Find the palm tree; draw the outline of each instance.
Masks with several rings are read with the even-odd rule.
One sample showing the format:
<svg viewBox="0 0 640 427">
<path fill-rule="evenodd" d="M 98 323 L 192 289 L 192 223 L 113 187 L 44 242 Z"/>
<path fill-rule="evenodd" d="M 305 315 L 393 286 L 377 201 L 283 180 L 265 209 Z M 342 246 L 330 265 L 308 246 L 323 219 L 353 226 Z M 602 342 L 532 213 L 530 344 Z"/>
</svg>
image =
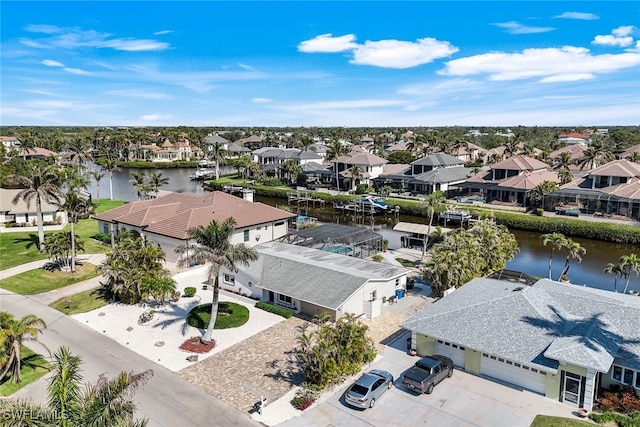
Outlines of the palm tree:
<svg viewBox="0 0 640 427">
<path fill-rule="evenodd" d="M 287 176 L 287 181 L 288 179 L 289 184 L 293 184 L 297 179 L 298 176 L 302 169 L 295 160 L 291 159 L 286 159 L 282 165 L 282 170 L 284 170 Z"/>
<path fill-rule="evenodd" d="M 114 200 L 113 197 L 113 172 L 121 170 L 119 169 L 117 159 L 109 157 L 104 159 L 102 164 L 102 168 L 108 172 L 109 180 L 110 200 Z"/>
<path fill-rule="evenodd" d="M 46 322 L 31 313 L 18 320 L 11 314 L 7 312 L 0 312 L 0 352 L 0 359 L 4 362 L 0 371 L 0 380 L 4 378 L 7 373 L 11 371 L 13 383 L 21 383 L 21 347 L 25 341 L 37 341 L 40 333 L 46 328 Z"/>
<path fill-rule="evenodd" d="M 92 159 L 91 152 L 91 148 L 85 140 L 81 138 L 75 138 L 64 148 L 70 152 L 70 159 L 72 162 L 77 164 L 77 170 L 81 171 L 83 167 L 85 162 Z"/>
<path fill-rule="evenodd" d="M 209 160 L 213 160 L 216 166 L 215 169 L 215 176 L 216 182 L 219 178 L 219 169 L 220 165 L 224 165 L 225 163 L 227 150 L 219 143 L 217 141 L 215 144 L 209 147 L 210 148 L 207 156 Z"/>
<path fill-rule="evenodd" d="M 564 185 L 572 181 L 573 179 L 573 174 L 570 170 L 566 169 L 561 169 L 557 171 L 558 176 L 560 180 L 560 185 Z"/>
<path fill-rule="evenodd" d="M 338 164 L 337 159 L 346 154 L 347 151 L 340 141 L 333 139 L 330 144 L 328 149 L 326 157 L 328 161 L 334 160 L 334 165 L 336 180 L 336 187 L 339 191 L 340 188 L 339 183 L 339 175 Z"/>
<path fill-rule="evenodd" d="M 199 226 L 188 229 L 187 236 L 196 243 L 187 244 L 177 248 L 176 252 L 189 255 L 181 257 L 178 265 L 187 266 L 193 259 L 197 262 L 210 262 L 211 264 L 207 271 L 207 282 L 213 286 L 213 296 L 210 321 L 205 334 L 200 341 L 210 344 L 217 315 L 219 298 L 219 277 L 221 269 L 225 268 L 231 271 L 235 271 L 238 264 L 248 265 L 250 261 L 255 261 L 258 257 L 257 252 L 243 243 L 233 244 L 229 241 L 235 232 L 236 220 L 231 217 L 220 223 L 214 220 L 207 226 Z"/>
<path fill-rule="evenodd" d="M 355 190 L 355 186 L 357 181 L 362 179 L 363 177 L 363 171 L 361 167 L 357 165 L 353 165 L 350 169 L 351 180 L 352 184 L 352 191 Z"/>
<path fill-rule="evenodd" d="M 618 278 L 626 278 L 627 276 L 626 272 L 621 262 L 617 263 L 608 263 L 604 271 L 606 273 L 614 275 L 614 292 L 617 292 L 617 282 Z"/>
<path fill-rule="evenodd" d="M 548 268 L 548 277 L 551 281 L 552 277 L 552 262 L 554 251 L 562 249 L 565 246 L 566 238 L 563 234 L 559 233 L 549 233 L 547 234 L 543 234 L 541 237 L 543 241 L 543 245 L 551 244 L 550 250 L 550 254 Z"/>
<path fill-rule="evenodd" d="M 147 188 L 146 183 L 146 175 L 144 172 L 137 170 L 139 171 L 135 171 L 131 174 L 131 178 L 130 182 L 136 189 L 138 200 L 141 200 L 143 194 L 146 198 L 146 192 Z"/>
<path fill-rule="evenodd" d="M 70 226 L 71 252 L 71 273 L 75 272 L 76 244 L 74 231 L 74 227 L 82 216 L 87 215 L 93 211 L 94 207 L 92 203 L 88 199 L 81 197 L 76 193 L 71 191 L 66 194 L 64 203 L 59 206 L 66 210 L 68 219 Z"/>
<path fill-rule="evenodd" d="M 424 258 L 429 239 L 430 234 L 434 216 L 436 212 L 441 208 L 443 204 L 446 200 L 445 194 L 441 191 L 436 191 L 426 197 L 425 203 L 425 207 L 429 220 L 427 234 L 425 237 L 423 246 L 422 257 Z"/>
<path fill-rule="evenodd" d="M 629 286 L 631 275 L 631 273 L 635 273 L 636 275 L 640 275 L 640 258 L 634 253 L 620 257 L 620 263 L 624 271 L 624 274 L 626 278 L 626 281 L 623 293 L 627 292 Z"/>
<path fill-rule="evenodd" d="M 92 170 L 91 175 L 94 180 L 96 184 L 96 201 L 99 205 L 100 195 L 100 182 L 102 178 L 104 178 L 105 174 L 102 171 L 98 170 Z"/>
<path fill-rule="evenodd" d="M 612 160 L 613 156 L 612 154 L 602 141 L 595 142 L 589 147 L 584 151 L 582 159 L 580 161 L 580 168 L 581 170 L 586 168 L 588 170 L 593 169 Z"/>
<path fill-rule="evenodd" d="M 155 171 L 152 171 L 149 177 L 149 183 L 151 187 L 151 191 L 155 194 L 156 198 L 160 187 L 169 184 L 169 178 L 162 175 L 162 174 Z"/>
<path fill-rule="evenodd" d="M 24 400 L 0 400 L 0 418 L 6 421 L 3 425 L 19 426 L 45 426 L 56 425 L 64 427 L 85 426 L 102 426 L 145 427 L 148 423 L 147 419 L 138 420 L 134 418 L 136 406 L 133 400 L 136 391 L 152 377 L 154 373 L 151 369 L 138 374 L 122 372 L 115 378 L 110 380 L 103 373 L 95 384 L 81 384 L 82 378 L 80 371 L 81 359 L 71 354 L 67 348 L 63 347 L 54 354 L 53 373 L 47 388 L 48 402 L 40 405 Z"/>
<path fill-rule="evenodd" d="M 570 265 L 570 260 L 575 258 L 578 262 L 582 262 L 582 257 L 586 252 L 586 248 L 582 247 L 579 243 L 567 238 L 564 243 L 562 249 L 566 250 L 567 254 L 566 258 L 565 265 L 560 275 L 558 280 L 564 277 L 567 277 Z"/>
<path fill-rule="evenodd" d="M 59 204 L 63 196 L 62 192 L 59 186 L 59 178 L 54 165 L 44 165 L 40 162 L 31 164 L 27 175 L 12 175 L 11 178 L 17 182 L 23 189 L 13 198 L 12 203 L 17 204 L 19 200 L 24 200 L 29 208 L 32 201 L 35 200 L 37 220 L 39 248 L 40 252 L 45 252 L 44 231 L 44 227 L 42 211 L 42 201 Z"/>
<path fill-rule="evenodd" d="M 571 153 L 567 152 L 562 152 L 559 157 L 558 156 L 555 160 L 555 164 L 553 168 L 553 169 L 558 170 L 569 170 L 570 166 L 574 164 L 574 160 L 572 158 Z"/>
</svg>

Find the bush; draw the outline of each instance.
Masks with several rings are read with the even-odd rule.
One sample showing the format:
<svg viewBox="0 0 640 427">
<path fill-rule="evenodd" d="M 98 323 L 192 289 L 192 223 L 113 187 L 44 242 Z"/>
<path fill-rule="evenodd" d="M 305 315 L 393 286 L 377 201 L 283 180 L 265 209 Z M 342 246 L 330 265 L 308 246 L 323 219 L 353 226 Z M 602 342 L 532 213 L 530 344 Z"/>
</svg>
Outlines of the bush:
<svg viewBox="0 0 640 427">
<path fill-rule="evenodd" d="M 99 233 L 97 234 L 91 235 L 90 238 L 101 242 L 107 244 L 111 244 L 111 236 L 107 234 L 103 233 Z"/>
<path fill-rule="evenodd" d="M 140 324 L 144 324 L 148 323 L 153 319 L 155 312 L 154 310 L 150 309 L 145 311 L 139 316 L 138 323 Z"/>
<path fill-rule="evenodd" d="M 192 297 L 194 296 L 196 292 L 196 288 L 194 287 L 185 287 L 184 292 L 184 296 L 187 297 Z"/>
<path fill-rule="evenodd" d="M 316 393 L 308 389 L 298 390 L 295 397 L 291 401 L 292 406 L 298 410 L 303 411 L 309 407 L 317 400 Z"/>
<path fill-rule="evenodd" d="M 214 327 L 214 329 L 224 329 L 238 327 L 243 325 L 249 320 L 249 310 L 244 306 L 236 303 L 228 302 L 219 302 L 218 307 L 218 313 Z M 206 329 L 211 318 L 210 317 L 212 303 L 208 303 L 197 306 L 191 310 L 187 316 L 187 323 L 191 326 L 201 329 Z"/>
<path fill-rule="evenodd" d="M 376 262 L 382 262 L 383 258 L 384 257 L 380 254 L 375 254 L 372 256 L 372 260 Z"/>
<path fill-rule="evenodd" d="M 616 412 L 624 414 L 629 414 L 640 411 L 640 400 L 636 394 L 635 389 L 630 386 L 626 386 L 620 390 L 614 391 L 605 391 L 602 398 L 598 402 L 601 410 L 605 412 Z"/>
<path fill-rule="evenodd" d="M 358 184 L 356 188 L 355 193 L 359 195 L 364 194 L 367 192 L 368 188 L 369 187 L 365 184 Z"/>
<path fill-rule="evenodd" d="M 276 187 L 280 187 L 285 185 L 280 178 L 272 178 L 267 180 L 264 183 L 265 186 Z"/>
<path fill-rule="evenodd" d="M 541 217 L 544 216 L 544 209 L 540 208 L 537 208 L 535 212 L 536 212 L 536 215 Z"/>
<path fill-rule="evenodd" d="M 264 301 L 260 301 L 255 304 L 255 307 L 263 310 L 269 312 L 279 315 L 287 319 L 293 317 L 293 312 L 290 310 L 283 307 L 277 306 Z"/>
<path fill-rule="evenodd" d="M 396 260 L 398 262 L 403 266 L 407 268 L 411 268 L 415 267 L 415 264 L 412 262 L 406 259 L 398 257 Z"/>
</svg>

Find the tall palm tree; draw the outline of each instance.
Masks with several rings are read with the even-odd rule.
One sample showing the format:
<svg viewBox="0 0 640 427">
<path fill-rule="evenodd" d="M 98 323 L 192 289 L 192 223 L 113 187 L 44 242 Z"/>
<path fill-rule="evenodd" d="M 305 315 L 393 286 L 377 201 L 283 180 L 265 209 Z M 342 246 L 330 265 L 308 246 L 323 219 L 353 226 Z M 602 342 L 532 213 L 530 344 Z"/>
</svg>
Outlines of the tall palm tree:
<svg viewBox="0 0 640 427">
<path fill-rule="evenodd" d="M 568 275 L 570 264 L 570 260 L 574 259 L 581 263 L 582 257 L 586 252 L 586 248 L 580 245 L 580 243 L 576 242 L 571 239 L 567 238 L 565 241 L 562 249 L 567 251 L 565 265 L 560 275 L 558 280 Z"/>
<path fill-rule="evenodd" d="M 157 196 L 160 187 L 169 184 L 169 178 L 162 175 L 162 174 L 155 171 L 152 171 L 149 177 L 149 183 L 151 187 L 151 191 Z"/>
<path fill-rule="evenodd" d="M 99 205 L 100 195 L 100 182 L 103 177 L 104 179 L 105 173 L 99 170 L 92 170 L 91 175 L 94 180 L 96 184 L 96 201 Z"/>
<path fill-rule="evenodd" d="M 326 157 L 328 161 L 334 160 L 334 165 L 336 180 L 336 187 L 339 191 L 340 188 L 339 183 L 339 175 L 338 164 L 337 159 L 346 154 L 347 150 L 338 139 L 331 140 Z"/>
<path fill-rule="evenodd" d="M 550 254 L 548 266 L 548 277 L 551 281 L 552 277 L 552 262 L 554 251 L 560 250 L 565 246 L 566 238 L 563 234 L 559 233 L 549 233 L 547 234 L 543 234 L 541 237 L 543 241 L 543 245 L 546 246 L 550 243 Z"/>
<path fill-rule="evenodd" d="M 2 361 L 0 373 L 0 380 L 2 380 L 8 372 L 12 372 L 12 382 L 21 383 L 21 347 L 25 341 L 38 341 L 38 336 L 46 327 L 46 323 L 35 315 L 29 314 L 18 320 L 11 314 L 7 312 L 0 312 L 0 352 L 0 360 Z"/>
<path fill-rule="evenodd" d="M 257 252 L 243 243 L 233 244 L 229 241 L 235 232 L 236 220 L 231 217 L 220 223 L 214 220 L 207 226 L 197 226 L 187 230 L 188 237 L 195 242 L 184 245 L 176 249 L 176 252 L 189 256 L 182 256 L 179 263 L 182 266 L 187 266 L 193 259 L 197 262 L 210 262 L 211 264 L 207 271 L 207 282 L 213 286 L 213 296 L 210 321 L 205 334 L 200 341 L 210 344 L 217 315 L 219 299 L 219 277 L 222 267 L 234 272 L 238 264 L 248 265 L 250 261 L 255 261 L 258 257 Z"/>
<path fill-rule="evenodd" d="M 39 248 L 40 252 L 45 252 L 45 247 L 42 208 L 42 203 L 45 202 L 59 204 L 63 196 L 62 191 L 59 185 L 59 177 L 54 165 L 45 165 L 39 162 L 30 165 L 27 175 L 12 175 L 11 179 L 17 182 L 23 189 L 13 198 L 12 203 L 17 204 L 19 200 L 24 200 L 29 208 L 34 199 L 35 201 L 37 220 Z"/>
<path fill-rule="evenodd" d="M 442 206 L 446 200 L 445 194 L 441 191 L 436 191 L 427 196 L 425 203 L 425 207 L 427 215 L 429 219 L 427 234 L 425 237 L 423 246 L 422 257 L 424 258 L 429 239 L 431 233 L 431 229 L 433 221 L 435 214 Z"/>
<path fill-rule="evenodd" d="M 54 354 L 53 373 L 47 388 L 48 398 L 47 404 L 38 404 L 24 400 L 0 400 L 0 419 L 6 420 L 3 425 L 19 426 L 48 426 L 55 425 L 64 427 L 87 426 L 145 427 L 149 422 L 145 419 L 138 420 L 134 418 L 136 406 L 133 400 L 136 391 L 146 383 L 155 373 L 150 369 L 141 373 L 122 372 L 113 379 L 108 379 L 103 373 L 95 384 L 81 384 L 82 378 L 80 371 L 81 359 L 71 354 L 67 348 L 63 347 Z"/>
<path fill-rule="evenodd" d="M 146 196 L 147 183 L 146 180 L 146 174 L 139 170 L 132 172 L 130 182 L 134 187 L 136 189 L 138 200 L 142 200 L 141 199 L 144 194 Z"/>
<path fill-rule="evenodd" d="M 588 170 L 593 169 L 612 160 L 614 156 L 604 144 L 601 140 L 597 142 L 595 142 L 584 151 L 583 156 L 580 160 L 580 169 L 586 169 Z"/>
<path fill-rule="evenodd" d="M 74 230 L 75 225 L 79 220 L 81 218 L 87 215 L 93 211 L 94 205 L 87 199 L 78 195 L 76 192 L 69 191 L 65 196 L 64 203 L 59 206 L 67 212 L 68 220 L 70 224 L 71 254 L 71 273 L 75 272 L 76 260 L 76 244 Z"/>
<path fill-rule="evenodd" d="M 110 200 L 114 200 L 113 197 L 113 171 L 119 171 L 118 162 L 116 158 L 108 157 L 104 159 L 102 165 L 102 169 L 108 171 L 110 196 Z"/>
<path fill-rule="evenodd" d="M 350 169 L 351 180 L 352 184 L 352 190 L 355 190 L 355 183 L 363 178 L 363 171 L 361 167 L 357 165 L 353 165 Z"/>
<path fill-rule="evenodd" d="M 91 146 L 82 138 L 77 137 L 70 141 L 65 148 L 67 150 L 70 152 L 70 160 L 77 165 L 78 171 L 81 171 L 84 166 L 84 163 L 92 159 L 91 150 Z"/>
<path fill-rule="evenodd" d="M 636 275 L 640 275 L 640 257 L 633 253 L 631 254 L 622 256 L 620 259 L 620 263 L 624 271 L 626 281 L 623 293 L 626 293 L 629 287 L 631 273 L 635 273 Z"/>
<path fill-rule="evenodd" d="M 621 262 L 616 263 L 608 263 L 604 271 L 606 273 L 614 275 L 614 292 L 617 292 L 617 282 L 618 278 L 626 278 L 627 276 L 626 272 Z"/>
<path fill-rule="evenodd" d="M 220 143 L 216 142 L 216 143 L 209 147 L 209 151 L 207 156 L 209 160 L 213 160 L 215 163 L 215 176 L 216 182 L 219 178 L 219 169 L 220 165 L 225 165 L 227 151 Z"/>
<path fill-rule="evenodd" d="M 559 157 L 558 156 L 555 160 L 555 164 L 553 168 L 553 169 L 558 170 L 569 170 L 571 165 L 572 165 L 576 162 L 572 159 L 571 153 L 567 152 L 562 152 Z"/>
</svg>

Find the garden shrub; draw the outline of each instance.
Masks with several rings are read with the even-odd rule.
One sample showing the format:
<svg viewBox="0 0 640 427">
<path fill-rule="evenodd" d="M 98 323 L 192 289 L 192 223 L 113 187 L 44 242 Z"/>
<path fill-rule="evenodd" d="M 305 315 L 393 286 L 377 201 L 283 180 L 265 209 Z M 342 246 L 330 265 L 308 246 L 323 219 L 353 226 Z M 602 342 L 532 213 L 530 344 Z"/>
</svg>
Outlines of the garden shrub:
<svg viewBox="0 0 640 427">
<path fill-rule="evenodd" d="M 107 234 L 103 233 L 96 233 L 98 234 L 91 235 L 90 238 L 101 242 L 107 244 L 111 244 L 111 236 Z"/>
<path fill-rule="evenodd" d="M 626 386 L 619 390 L 605 391 L 602 398 L 598 402 L 600 409 L 605 412 L 616 412 L 624 414 L 629 414 L 640 411 L 640 399 L 638 397 L 634 388 L 630 386 Z"/>
<path fill-rule="evenodd" d="M 187 297 L 192 297 L 194 296 L 196 292 L 196 288 L 194 287 L 185 287 L 184 292 L 184 296 Z"/>
<path fill-rule="evenodd" d="M 139 316 L 138 323 L 141 324 L 145 324 L 149 322 L 153 319 L 155 312 L 154 310 L 150 309 L 145 311 Z"/>
<path fill-rule="evenodd" d="M 372 260 L 376 262 L 382 262 L 383 258 L 384 257 L 380 254 L 375 254 L 372 256 Z"/>
<path fill-rule="evenodd" d="M 218 310 L 214 329 L 225 329 L 238 327 L 244 325 L 249 319 L 250 314 L 248 308 L 240 304 L 222 301 L 218 303 Z M 187 323 L 191 326 L 201 329 L 206 329 L 211 318 L 210 314 L 212 303 L 206 303 L 195 307 L 187 314 Z"/>
<path fill-rule="evenodd" d="M 292 406 L 298 410 L 303 411 L 309 407 L 315 402 L 317 398 L 316 393 L 309 389 L 305 388 L 298 391 L 295 396 L 291 401 Z"/>
<path fill-rule="evenodd" d="M 292 317 L 293 313 L 292 311 L 283 307 L 277 306 L 264 301 L 260 301 L 255 304 L 255 307 L 271 313 L 279 315 L 287 319 Z"/>
</svg>

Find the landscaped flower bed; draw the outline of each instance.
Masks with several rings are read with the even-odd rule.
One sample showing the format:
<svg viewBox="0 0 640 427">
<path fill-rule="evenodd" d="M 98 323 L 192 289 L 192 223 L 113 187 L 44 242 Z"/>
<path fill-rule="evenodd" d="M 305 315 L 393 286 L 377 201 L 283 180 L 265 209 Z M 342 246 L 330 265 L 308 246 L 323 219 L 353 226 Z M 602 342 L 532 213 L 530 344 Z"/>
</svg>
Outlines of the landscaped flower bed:
<svg viewBox="0 0 640 427">
<path fill-rule="evenodd" d="M 206 353 L 212 350 L 216 344 L 214 340 L 207 344 L 201 342 L 201 337 L 192 337 L 187 340 L 181 344 L 179 348 L 184 351 L 201 354 Z"/>
</svg>

